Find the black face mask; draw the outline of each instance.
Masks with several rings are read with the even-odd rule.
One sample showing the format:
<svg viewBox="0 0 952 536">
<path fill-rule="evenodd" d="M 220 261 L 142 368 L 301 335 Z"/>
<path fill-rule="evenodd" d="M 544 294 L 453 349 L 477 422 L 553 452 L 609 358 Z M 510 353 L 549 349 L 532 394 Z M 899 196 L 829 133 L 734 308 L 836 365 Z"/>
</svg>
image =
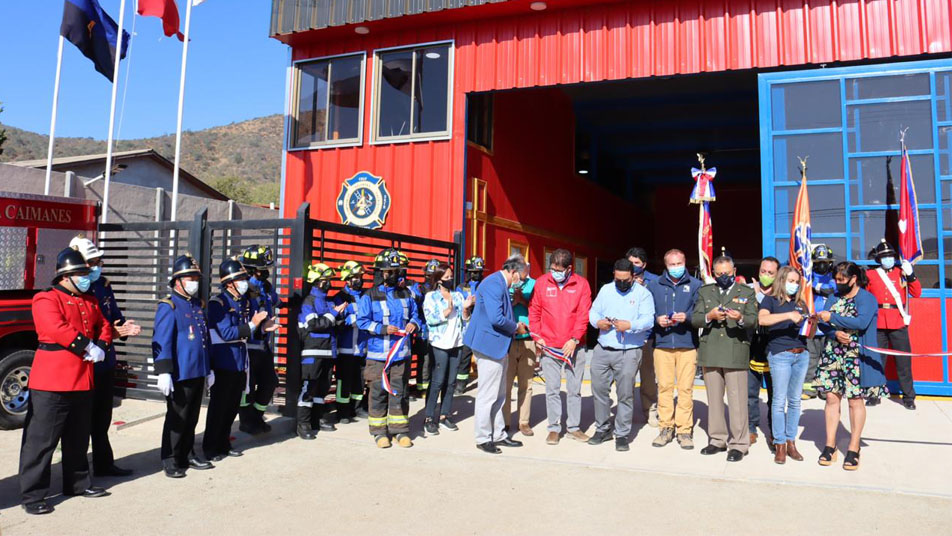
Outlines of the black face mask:
<svg viewBox="0 0 952 536">
<path fill-rule="evenodd" d="M 453 291 L 453 284 L 452 280 L 440 280 L 439 283 L 441 287 L 449 291 Z"/>
<path fill-rule="evenodd" d="M 348 281 L 348 286 L 354 290 L 358 290 L 362 289 L 363 285 L 363 278 L 353 278 Z"/>
<path fill-rule="evenodd" d="M 331 286 L 331 282 L 328 280 L 322 280 L 317 283 L 318 290 L 319 289 L 326 292 L 328 290 L 329 290 Z"/>
<path fill-rule="evenodd" d="M 853 285 L 846 283 L 836 283 L 836 296 L 844 296 L 850 293 L 853 289 Z"/>
<path fill-rule="evenodd" d="M 614 282 L 616 288 L 619 292 L 624 293 L 628 292 L 633 286 L 633 281 L 630 280 L 626 281 L 617 280 L 617 278 Z"/>
<path fill-rule="evenodd" d="M 830 272 L 831 268 L 830 263 L 824 262 L 818 262 L 814 268 L 814 272 L 820 275 L 824 275 Z"/>
<path fill-rule="evenodd" d="M 398 282 L 398 278 L 397 274 L 389 274 L 383 277 L 383 281 L 385 285 L 389 287 L 393 287 L 397 286 Z"/>
<path fill-rule="evenodd" d="M 262 270 L 258 270 L 258 274 L 257 275 L 258 279 L 262 280 L 266 280 L 269 278 L 270 274 L 269 270 L 263 269 Z"/>
<path fill-rule="evenodd" d="M 734 275 L 728 274 L 724 274 L 716 277 L 716 282 L 718 286 L 725 290 L 729 288 L 734 283 L 735 279 Z"/>
<path fill-rule="evenodd" d="M 483 273 L 481 272 L 472 272 L 469 277 L 470 281 L 477 282 L 481 281 L 483 277 Z"/>
<path fill-rule="evenodd" d="M 639 276 L 644 273 L 645 270 L 645 266 L 633 266 L 633 273 L 637 276 Z"/>
</svg>

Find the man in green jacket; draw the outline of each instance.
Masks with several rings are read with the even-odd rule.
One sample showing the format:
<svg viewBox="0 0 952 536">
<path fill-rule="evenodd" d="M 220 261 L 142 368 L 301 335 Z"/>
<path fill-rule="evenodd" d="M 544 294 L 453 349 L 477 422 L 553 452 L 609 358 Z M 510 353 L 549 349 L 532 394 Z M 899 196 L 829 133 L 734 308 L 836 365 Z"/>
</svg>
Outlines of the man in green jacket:
<svg viewBox="0 0 952 536">
<path fill-rule="evenodd" d="M 713 263 L 714 283 L 700 287 L 691 325 L 702 329 L 698 352 L 698 362 L 702 367 L 709 408 L 708 427 L 709 444 L 700 453 L 706 455 L 728 451 L 727 460 L 733 462 L 740 461 L 747 453 L 749 446 L 747 400 L 747 370 L 749 366 L 750 339 L 757 322 L 757 302 L 754 289 L 735 282 L 735 266 L 731 257 L 720 256 Z M 729 413 L 729 436 L 724 407 L 725 387 L 727 396 Z"/>
</svg>

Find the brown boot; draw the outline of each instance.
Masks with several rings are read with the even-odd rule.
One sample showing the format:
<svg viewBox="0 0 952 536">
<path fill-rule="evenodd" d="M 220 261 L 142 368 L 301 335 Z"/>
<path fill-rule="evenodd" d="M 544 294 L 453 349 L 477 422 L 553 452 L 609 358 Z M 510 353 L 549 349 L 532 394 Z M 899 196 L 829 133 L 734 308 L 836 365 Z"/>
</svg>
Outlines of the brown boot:
<svg viewBox="0 0 952 536">
<path fill-rule="evenodd" d="M 795 445 L 795 441 L 789 441 L 789 439 L 786 443 L 786 454 L 792 459 L 796 461 L 803 461 L 803 457 L 798 451 Z"/>
<path fill-rule="evenodd" d="M 774 462 L 777 464 L 785 464 L 787 452 L 787 448 L 786 444 L 777 444 L 775 449 Z"/>
<path fill-rule="evenodd" d="M 531 427 L 527 424 L 520 424 L 519 426 L 519 430 L 522 435 L 527 437 L 535 435 Z"/>
</svg>

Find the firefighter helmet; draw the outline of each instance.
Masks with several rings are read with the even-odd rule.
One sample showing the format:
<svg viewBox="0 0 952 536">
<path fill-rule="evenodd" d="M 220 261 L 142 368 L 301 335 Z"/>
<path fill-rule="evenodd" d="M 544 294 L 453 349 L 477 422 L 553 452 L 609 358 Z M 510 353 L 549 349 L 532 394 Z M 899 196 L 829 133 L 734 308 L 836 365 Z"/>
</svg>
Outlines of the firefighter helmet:
<svg viewBox="0 0 952 536">
<path fill-rule="evenodd" d="M 431 259 L 425 264 L 424 271 L 425 276 L 429 276 L 435 273 L 439 267 L 441 263 L 438 259 Z"/>
<path fill-rule="evenodd" d="M 196 261 L 191 255 L 187 253 L 176 258 L 173 264 L 173 272 L 169 282 L 170 287 L 174 285 L 175 280 L 181 277 L 192 275 L 201 277 L 201 273 L 200 269 Z"/>
<path fill-rule="evenodd" d="M 268 246 L 252 245 L 244 250 L 240 258 L 240 263 L 246 267 L 261 268 L 274 265 L 274 257 L 272 249 Z"/>
<path fill-rule="evenodd" d="M 402 267 L 401 253 L 394 248 L 386 248 L 377 255 L 374 262 L 374 268 L 378 270 L 393 269 L 398 269 Z"/>
<path fill-rule="evenodd" d="M 75 274 L 84 275 L 89 274 L 90 270 L 82 254 L 77 250 L 70 248 L 65 248 L 57 255 L 55 275 L 53 279 L 53 285 L 62 277 Z"/>
<path fill-rule="evenodd" d="M 473 256 L 466 260 L 464 264 L 465 271 L 470 272 L 483 271 L 485 268 L 485 262 L 483 258 L 479 256 Z"/>
<path fill-rule="evenodd" d="M 345 281 L 355 276 L 363 275 L 364 271 L 363 265 L 356 261 L 351 260 L 344 263 L 338 269 L 341 281 Z"/>
<path fill-rule="evenodd" d="M 219 274 L 220 283 L 223 285 L 234 280 L 248 279 L 250 276 L 240 262 L 234 259 L 227 259 L 220 265 Z"/>
<path fill-rule="evenodd" d="M 335 273 L 333 269 L 324 263 L 314 262 L 306 268 L 306 281 L 311 284 L 319 280 L 332 278 Z"/>
<path fill-rule="evenodd" d="M 815 244 L 812 249 L 812 260 L 815 262 L 833 262 L 834 258 L 834 253 L 831 247 L 822 243 Z"/>
<path fill-rule="evenodd" d="M 70 242 L 69 247 L 80 252 L 87 262 L 93 259 L 101 258 L 104 254 L 94 243 L 83 235 L 80 235 L 73 238 Z"/>
<path fill-rule="evenodd" d="M 879 243 L 871 250 L 870 254 L 874 260 L 879 261 L 883 257 L 891 256 L 895 257 L 899 255 L 894 248 L 883 238 L 880 243 Z"/>
</svg>

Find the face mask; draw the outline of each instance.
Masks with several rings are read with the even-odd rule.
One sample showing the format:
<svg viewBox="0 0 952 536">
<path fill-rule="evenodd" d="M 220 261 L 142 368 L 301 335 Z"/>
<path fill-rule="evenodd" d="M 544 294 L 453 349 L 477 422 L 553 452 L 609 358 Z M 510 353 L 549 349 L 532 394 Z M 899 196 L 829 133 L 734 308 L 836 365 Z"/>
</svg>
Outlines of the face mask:
<svg viewBox="0 0 952 536">
<path fill-rule="evenodd" d="M 800 287 L 798 283 L 794 283 L 787 282 L 785 285 L 785 290 L 789 296 L 794 296 L 798 292 Z"/>
<path fill-rule="evenodd" d="M 194 296 L 198 292 L 199 286 L 199 281 L 185 281 L 183 287 L 184 285 L 184 291 L 190 296 Z"/>
<path fill-rule="evenodd" d="M 848 283 L 836 283 L 836 294 L 839 296 L 843 296 L 850 293 L 854 287 Z"/>
<path fill-rule="evenodd" d="M 633 281 L 630 280 L 628 281 L 615 280 L 614 283 L 617 290 L 622 293 L 626 293 L 631 289 L 633 285 Z"/>
<path fill-rule="evenodd" d="M 762 287 L 766 288 L 771 286 L 775 280 L 775 276 L 769 276 L 762 273 L 759 277 L 759 281 Z"/>
<path fill-rule="evenodd" d="M 331 284 L 329 280 L 320 280 L 317 285 L 320 290 L 325 291 L 329 290 L 331 286 Z"/>
<path fill-rule="evenodd" d="M 821 262 L 816 264 L 814 268 L 814 272 L 820 275 L 824 275 L 830 272 L 831 267 L 830 263 L 825 262 Z"/>
<path fill-rule="evenodd" d="M 518 281 L 520 282 L 513 283 L 510 288 L 513 290 L 518 290 L 522 289 L 524 285 L 524 281 Z"/>
<path fill-rule="evenodd" d="M 84 293 L 88 291 L 90 287 L 92 282 L 91 278 L 87 274 L 82 276 L 78 276 L 72 279 L 74 285 L 80 293 Z"/>
<path fill-rule="evenodd" d="M 391 287 L 395 287 L 398 283 L 398 276 L 395 274 L 389 274 L 384 277 L 383 281 L 386 286 Z"/>
<path fill-rule="evenodd" d="M 100 278 L 102 269 L 99 265 L 94 267 L 90 268 L 89 278 L 92 283 L 96 281 Z"/>
<path fill-rule="evenodd" d="M 557 283 L 561 283 L 565 281 L 569 274 L 569 270 L 561 271 L 550 270 L 550 274 Z"/>
<path fill-rule="evenodd" d="M 479 282 L 483 277 L 483 273 L 481 272 L 472 272 L 470 275 L 470 281 Z"/>
<path fill-rule="evenodd" d="M 363 279 L 361 278 L 352 278 L 348 283 L 349 287 L 354 290 L 360 290 L 363 286 Z"/>
<path fill-rule="evenodd" d="M 886 270 L 891 270 L 895 265 L 895 257 L 884 257 L 880 259 L 881 266 Z"/>
<path fill-rule="evenodd" d="M 439 285 L 443 288 L 449 291 L 451 291 L 453 288 L 452 280 L 440 280 Z"/>
<path fill-rule="evenodd" d="M 235 287 L 238 294 L 242 296 L 248 291 L 249 285 L 248 280 L 240 280 L 235 283 Z"/>
<path fill-rule="evenodd" d="M 728 289 L 733 284 L 735 279 L 732 274 L 722 274 L 715 278 L 717 285 L 724 289 Z"/>
<path fill-rule="evenodd" d="M 645 270 L 645 266 L 634 266 L 633 269 L 633 273 L 637 276 L 639 276 L 643 274 Z"/>
<path fill-rule="evenodd" d="M 683 276 L 685 272 L 685 268 L 682 264 L 678 266 L 670 267 L 667 270 L 672 279 L 678 280 Z"/>
<path fill-rule="evenodd" d="M 265 280 L 269 278 L 270 274 L 269 270 L 263 269 L 262 269 L 258 271 L 258 278 L 261 280 Z"/>
</svg>

